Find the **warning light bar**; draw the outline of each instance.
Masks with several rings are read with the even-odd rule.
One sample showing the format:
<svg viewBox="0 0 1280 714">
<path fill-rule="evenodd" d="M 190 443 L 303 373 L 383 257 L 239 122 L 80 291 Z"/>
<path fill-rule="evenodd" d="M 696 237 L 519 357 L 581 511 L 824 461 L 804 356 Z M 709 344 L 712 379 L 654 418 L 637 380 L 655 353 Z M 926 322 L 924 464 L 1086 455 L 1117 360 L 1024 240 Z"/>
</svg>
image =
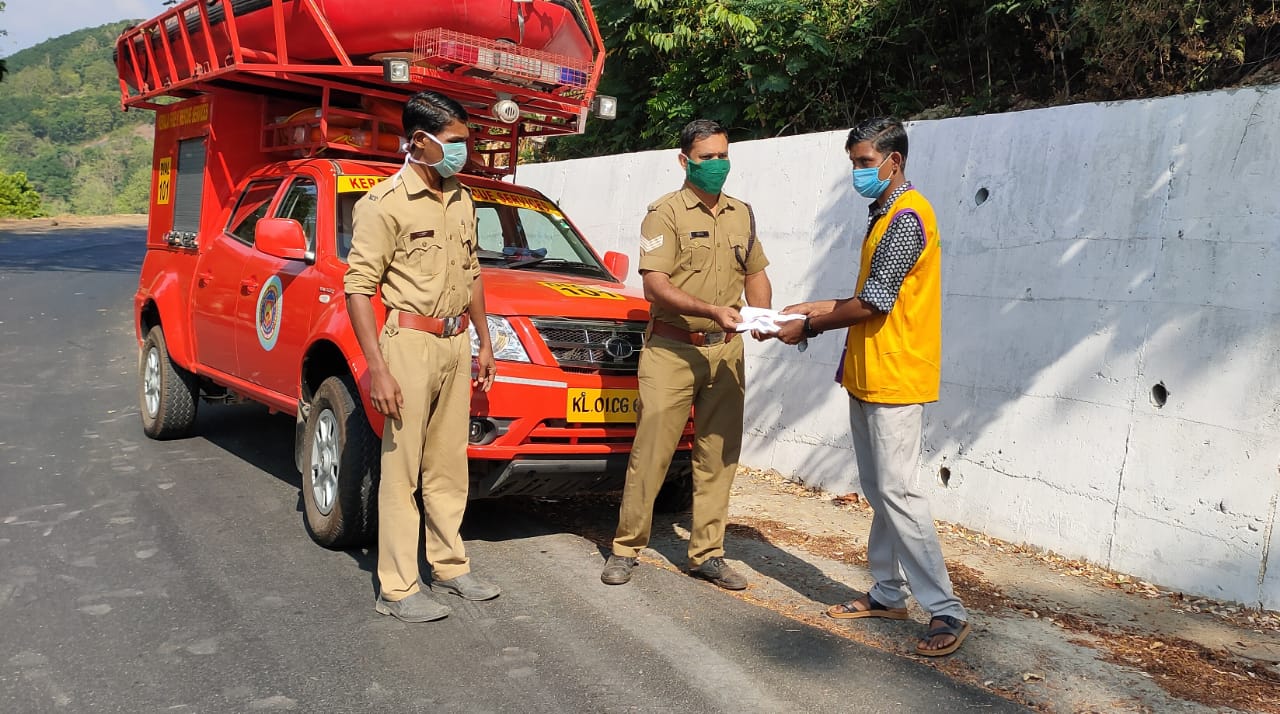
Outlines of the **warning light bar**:
<svg viewBox="0 0 1280 714">
<path fill-rule="evenodd" d="M 529 85 L 536 84 L 569 89 L 584 89 L 589 85 L 590 64 L 570 57 L 534 50 L 508 43 L 438 28 L 417 33 L 415 40 L 414 61 L 447 70 L 469 68 L 508 81 Z"/>
</svg>

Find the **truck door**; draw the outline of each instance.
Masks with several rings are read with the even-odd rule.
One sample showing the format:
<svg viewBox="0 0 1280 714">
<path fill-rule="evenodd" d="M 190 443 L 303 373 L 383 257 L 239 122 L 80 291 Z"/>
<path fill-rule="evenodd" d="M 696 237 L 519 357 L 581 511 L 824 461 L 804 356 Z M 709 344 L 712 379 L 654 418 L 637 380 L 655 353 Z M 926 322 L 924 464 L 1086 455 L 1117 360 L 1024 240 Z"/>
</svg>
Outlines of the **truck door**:
<svg viewBox="0 0 1280 714">
<path fill-rule="evenodd" d="M 236 312 L 236 343 L 241 377 L 272 391 L 295 399 L 299 396 L 301 363 L 309 335 L 311 313 L 319 298 L 319 271 L 306 261 L 277 258 L 255 249 L 240 280 L 244 286 Z M 318 190 L 316 180 L 305 176 L 295 176 L 289 184 L 273 213 L 274 217 L 292 219 L 300 223 L 307 238 L 309 253 L 316 252 Z"/>
<path fill-rule="evenodd" d="M 257 221 L 265 215 L 281 184 L 280 178 L 250 182 L 241 194 L 225 229 L 213 233 L 208 246 L 202 252 L 196 273 L 193 303 L 193 325 L 198 359 L 203 365 L 233 376 L 239 375 L 236 349 L 236 310 L 247 285 L 241 284 L 246 265 L 253 255 L 253 234 Z"/>
</svg>

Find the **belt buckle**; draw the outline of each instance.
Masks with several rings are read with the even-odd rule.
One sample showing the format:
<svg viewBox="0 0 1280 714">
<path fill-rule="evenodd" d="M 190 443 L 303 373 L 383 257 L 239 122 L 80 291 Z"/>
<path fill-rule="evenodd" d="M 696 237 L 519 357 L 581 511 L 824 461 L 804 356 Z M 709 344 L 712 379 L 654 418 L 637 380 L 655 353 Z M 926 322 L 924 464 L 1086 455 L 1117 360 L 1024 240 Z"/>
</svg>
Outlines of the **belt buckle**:
<svg viewBox="0 0 1280 714">
<path fill-rule="evenodd" d="M 443 319 L 443 330 L 442 335 L 448 337 L 454 336 L 460 332 L 460 325 L 461 319 L 457 315 Z"/>
</svg>

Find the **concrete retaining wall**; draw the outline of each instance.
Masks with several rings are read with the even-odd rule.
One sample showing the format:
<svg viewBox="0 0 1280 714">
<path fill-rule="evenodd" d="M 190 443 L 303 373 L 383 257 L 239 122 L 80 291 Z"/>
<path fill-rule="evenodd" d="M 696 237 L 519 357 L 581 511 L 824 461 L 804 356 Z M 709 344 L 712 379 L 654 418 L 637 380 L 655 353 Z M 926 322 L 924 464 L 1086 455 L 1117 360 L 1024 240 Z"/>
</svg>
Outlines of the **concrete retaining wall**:
<svg viewBox="0 0 1280 714">
<path fill-rule="evenodd" d="M 1280 86 L 1112 104 L 1096 104 L 911 124 L 908 175 L 937 208 L 944 245 L 944 380 L 940 402 L 927 408 L 921 476 L 929 484 L 935 516 L 1011 541 L 1028 543 L 1190 592 L 1280 609 L 1280 257 Z M 753 203 L 769 258 L 776 305 L 852 294 L 867 205 L 851 191 L 843 132 L 733 144 L 733 169 L 726 191 Z M 857 490 L 847 428 L 847 395 L 831 381 L 844 335 L 832 334 L 813 340 L 806 354 L 775 343 L 750 346 L 746 464 L 780 471 L 835 493 Z M 648 202 L 681 183 L 673 150 L 521 167 L 519 179 L 556 199 L 599 250 L 618 250 L 638 259 L 638 228 Z M 1152 389 L 1168 394 L 1160 407 Z"/>
</svg>

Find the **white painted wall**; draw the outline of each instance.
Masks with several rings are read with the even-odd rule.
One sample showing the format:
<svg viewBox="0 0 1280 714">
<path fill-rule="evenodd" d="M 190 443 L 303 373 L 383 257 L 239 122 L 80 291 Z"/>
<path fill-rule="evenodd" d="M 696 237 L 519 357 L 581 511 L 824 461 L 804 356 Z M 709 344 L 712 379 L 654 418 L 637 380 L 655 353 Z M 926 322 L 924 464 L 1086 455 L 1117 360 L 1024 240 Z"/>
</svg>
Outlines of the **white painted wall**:
<svg viewBox="0 0 1280 714">
<path fill-rule="evenodd" d="M 1186 591 L 1280 609 L 1280 227 L 1280 86 L 1111 104 L 1085 105 L 911 124 L 908 175 L 936 207 L 944 246 L 944 368 L 941 401 L 927 409 L 921 475 L 929 484 L 935 516 L 1016 542 L 1026 542 Z M 777 304 L 851 295 L 867 203 L 852 193 L 841 132 L 733 144 L 728 192 L 754 204 Z M 750 346 L 746 465 L 774 469 L 834 492 L 858 490 L 847 430 L 847 396 L 831 381 L 844 336 L 832 333 L 812 341 L 806 354 L 775 343 Z M 638 228 L 648 202 L 681 184 L 673 150 L 521 167 L 519 179 L 557 199 L 599 250 L 619 250 L 638 260 Z M 1163 409 L 1152 404 L 1151 386 L 1163 382 L 1170 396 Z M 991 193 L 984 205 L 974 201 L 980 187 Z M 941 467 L 950 469 L 949 486 L 939 479 Z"/>
</svg>

